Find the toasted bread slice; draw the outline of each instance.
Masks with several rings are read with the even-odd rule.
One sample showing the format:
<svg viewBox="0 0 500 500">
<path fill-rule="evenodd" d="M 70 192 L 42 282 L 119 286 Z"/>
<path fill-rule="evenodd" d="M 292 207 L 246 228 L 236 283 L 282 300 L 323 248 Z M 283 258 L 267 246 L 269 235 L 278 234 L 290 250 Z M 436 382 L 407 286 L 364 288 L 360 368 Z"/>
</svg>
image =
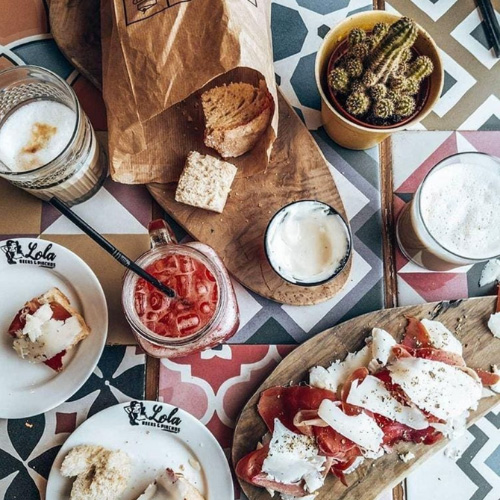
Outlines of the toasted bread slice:
<svg viewBox="0 0 500 500">
<path fill-rule="evenodd" d="M 206 146 L 215 149 L 223 158 L 238 157 L 252 149 L 256 144 L 269 125 L 274 109 L 274 101 L 266 86 L 264 81 L 260 81 L 258 88 L 248 83 L 234 83 L 213 88 L 204 92 L 201 97 L 203 111 L 205 118 L 205 128 L 204 141 Z"/>
<path fill-rule="evenodd" d="M 20 357 L 35 363 L 42 362 L 56 371 L 62 371 L 62 359 L 65 353 L 76 345 L 90 334 L 90 329 L 81 314 L 71 306 L 69 300 L 59 289 L 54 287 L 38 297 L 26 303 L 23 308 L 19 311 L 9 327 L 8 332 L 14 339 L 14 348 Z M 44 325 L 52 320 L 52 328 L 44 328 Z"/>
<path fill-rule="evenodd" d="M 222 161 L 209 155 L 202 155 L 194 151 L 189 153 L 185 166 L 180 178 L 175 195 L 175 200 L 189 205 L 217 212 L 222 213 L 233 181 L 237 171 L 235 166 L 227 162 Z"/>
</svg>

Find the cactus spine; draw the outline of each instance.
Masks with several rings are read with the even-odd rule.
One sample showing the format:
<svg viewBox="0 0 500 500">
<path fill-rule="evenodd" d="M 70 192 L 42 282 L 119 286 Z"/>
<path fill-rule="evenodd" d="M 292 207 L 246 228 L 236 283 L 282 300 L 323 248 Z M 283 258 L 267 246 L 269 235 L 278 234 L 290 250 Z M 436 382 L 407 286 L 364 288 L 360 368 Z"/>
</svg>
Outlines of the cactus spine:
<svg viewBox="0 0 500 500">
<path fill-rule="evenodd" d="M 399 99 L 395 101 L 395 105 L 394 112 L 402 117 L 406 117 L 411 115 L 415 111 L 416 105 L 415 99 L 411 96 L 407 95 L 402 95 Z"/>
<path fill-rule="evenodd" d="M 332 89 L 341 93 L 346 93 L 349 89 L 349 76 L 344 68 L 339 67 L 332 70 L 328 76 L 328 84 Z"/>
</svg>

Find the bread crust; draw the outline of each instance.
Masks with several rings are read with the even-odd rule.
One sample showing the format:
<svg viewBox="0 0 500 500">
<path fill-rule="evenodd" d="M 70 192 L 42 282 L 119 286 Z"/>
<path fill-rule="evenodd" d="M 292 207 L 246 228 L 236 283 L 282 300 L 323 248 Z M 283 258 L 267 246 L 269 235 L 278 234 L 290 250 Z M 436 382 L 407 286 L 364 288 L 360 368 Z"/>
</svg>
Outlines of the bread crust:
<svg viewBox="0 0 500 500">
<path fill-rule="evenodd" d="M 259 107 L 252 118 L 241 122 L 236 127 L 212 126 L 208 126 L 207 116 L 205 114 L 205 123 L 204 142 L 206 146 L 215 149 L 224 159 L 240 156 L 253 149 L 269 125 L 274 111 L 274 101 L 266 86 L 264 81 L 260 81 L 257 100 L 260 98 L 261 102 Z M 202 103 L 204 97 L 206 93 L 202 94 Z M 215 87 L 212 91 L 220 87 Z"/>
</svg>

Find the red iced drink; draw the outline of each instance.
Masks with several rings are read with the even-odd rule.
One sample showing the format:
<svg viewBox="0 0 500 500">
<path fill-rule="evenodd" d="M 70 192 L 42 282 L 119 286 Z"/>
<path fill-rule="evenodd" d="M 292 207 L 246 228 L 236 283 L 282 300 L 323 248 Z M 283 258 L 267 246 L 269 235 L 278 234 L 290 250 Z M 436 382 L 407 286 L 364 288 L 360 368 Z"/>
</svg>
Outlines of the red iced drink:
<svg viewBox="0 0 500 500">
<path fill-rule="evenodd" d="M 214 276 L 202 262 L 186 255 L 168 255 L 163 257 L 146 267 L 147 271 L 167 286 L 175 290 L 177 296 L 172 299 L 161 293 L 149 283 L 141 278 L 137 282 L 134 293 L 135 309 L 142 323 L 150 330 L 159 335 L 167 337 L 185 337 L 193 334 L 205 327 L 214 316 L 218 302 L 219 296 L 218 287 Z"/>
<path fill-rule="evenodd" d="M 149 231 L 152 248 L 135 262 L 177 293 L 174 298 L 169 298 L 137 275 L 129 271 L 125 273 L 122 297 L 122 302 L 126 318 L 143 349 L 151 356 L 162 358 L 173 358 L 187 355 L 216 346 L 234 335 L 239 325 L 238 305 L 233 287 L 227 271 L 222 261 L 210 246 L 197 242 L 178 244 L 172 231 L 163 219 L 150 222 Z"/>
</svg>

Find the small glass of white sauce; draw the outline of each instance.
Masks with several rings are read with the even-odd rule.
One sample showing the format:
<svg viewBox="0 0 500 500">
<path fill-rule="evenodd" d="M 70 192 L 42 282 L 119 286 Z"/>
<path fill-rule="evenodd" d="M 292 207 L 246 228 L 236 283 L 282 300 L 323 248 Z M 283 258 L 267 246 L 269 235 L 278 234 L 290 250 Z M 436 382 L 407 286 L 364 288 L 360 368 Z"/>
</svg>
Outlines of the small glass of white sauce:
<svg viewBox="0 0 500 500">
<path fill-rule="evenodd" d="M 287 205 L 278 211 L 269 222 L 265 235 L 265 251 L 269 262 L 274 271 L 285 280 L 293 284 L 304 286 L 314 286 L 322 284 L 332 279 L 342 271 L 349 258 L 351 250 L 351 233 L 348 225 L 336 210 L 325 203 L 313 200 L 301 200 Z"/>
</svg>

